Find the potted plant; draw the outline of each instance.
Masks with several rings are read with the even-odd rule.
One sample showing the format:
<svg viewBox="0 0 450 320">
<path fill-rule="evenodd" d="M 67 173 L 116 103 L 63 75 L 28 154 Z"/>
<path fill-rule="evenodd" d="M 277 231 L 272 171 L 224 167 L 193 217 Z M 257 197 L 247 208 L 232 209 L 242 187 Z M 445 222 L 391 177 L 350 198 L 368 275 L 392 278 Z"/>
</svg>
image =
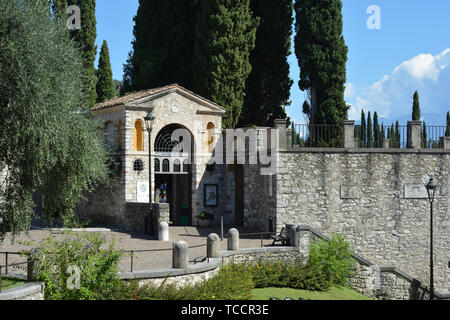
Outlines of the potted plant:
<svg viewBox="0 0 450 320">
<path fill-rule="evenodd" d="M 201 227 L 208 227 L 213 225 L 214 219 L 214 214 L 213 214 L 206 212 L 201 212 L 198 216 L 198 225 Z"/>
</svg>

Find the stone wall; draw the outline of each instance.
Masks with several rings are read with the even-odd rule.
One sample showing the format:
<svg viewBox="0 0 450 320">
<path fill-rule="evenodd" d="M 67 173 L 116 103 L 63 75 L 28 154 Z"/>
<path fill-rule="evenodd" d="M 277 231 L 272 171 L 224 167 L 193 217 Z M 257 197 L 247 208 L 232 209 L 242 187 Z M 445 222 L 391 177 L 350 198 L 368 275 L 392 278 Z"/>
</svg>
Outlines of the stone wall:
<svg viewBox="0 0 450 320">
<path fill-rule="evenodd" d="M 44 300 L 44 283 L 27 283 L 23 285 L 0 293 L 0 300 Z"/>
<path fill-rule="evenodd" d="M 448 150 L 427 151 L 423 150 L 399 150 L 347 151 L 338 149 L 320 150 L 308 150 L 296 152 L 281 151 L 276 186 L 277 190 L 276 211 L 278 230 L 286 224 L 305 224 L 328 235 L 338 232 L 347 236 L 354 251 L 381 266 L 388 265 L 398 267 L 426 284 L 429 278 L 430 206 L 424 186 L 432 176 L 438 184 L 434 209 L 434 228 L 435 284 L 436 290 L 450 291 L 450 278 L 448 265 L 450 242 L 449 234 L 450 226 L 448 186 L 450 181 L 450 163 Z M 265 211 L 258 207 L 250 213 L 249 217 L 258 216 L 265 220 Z"/>
</svg>

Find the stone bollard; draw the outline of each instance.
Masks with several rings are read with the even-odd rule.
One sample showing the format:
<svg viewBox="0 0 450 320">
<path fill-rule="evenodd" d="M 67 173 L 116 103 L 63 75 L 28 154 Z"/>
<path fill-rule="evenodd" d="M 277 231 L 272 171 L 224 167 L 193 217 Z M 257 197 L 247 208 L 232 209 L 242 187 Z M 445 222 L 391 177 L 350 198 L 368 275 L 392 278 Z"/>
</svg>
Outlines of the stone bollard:
<svg viewBox="0 0 450 320">
<path fill-rule="evenodd" d="M 239 231 L 236 229 L 234 228 L 229 230 L 230 237 L 228 239 L 228 250 L 231 251 L 238 251 L 239 249 Z"/>
<path fill-rule="evenodd" d="M 301 246 L 300 245 L 300 226 L 298 225 L 289 225 L 287 226 L 286 226 L 290 232 L 290 246 L 297 247 Z"/>
<path fill-rule="evenodd" d="M 37 279 L 35 277 L 34 270 L 35 263 L 34 259 L 29 256 L 27 258 L 27 281 L 32 282 L 33 282 Z"/>
<path fill-rule="evenodd" d="M 160 222 L 158 228 L 158 240 L 163 241 L 169 241 L 169 226 L 167 222 Z"/>
<path fill-rule="evenodd" d="M 214 233 L 213 233 L 209 235 L 207 239 L 207 258 L 219 258 L 219 240 L 220 240 L 218 235 Z"/>
<path fill-rule="evenodd" d="M 173 268 L 176 269 L 187 269 L 188 267 L 189 252 L 189 248 L 188 244 L 184 241 L 179 241 L 173 244 Z"/>
</svg>

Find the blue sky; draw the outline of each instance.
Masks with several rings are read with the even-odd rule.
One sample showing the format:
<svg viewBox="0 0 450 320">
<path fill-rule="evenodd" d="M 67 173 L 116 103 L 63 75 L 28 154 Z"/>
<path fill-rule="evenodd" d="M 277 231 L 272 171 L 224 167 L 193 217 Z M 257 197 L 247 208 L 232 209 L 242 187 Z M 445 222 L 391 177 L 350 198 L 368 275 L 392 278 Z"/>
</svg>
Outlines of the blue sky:
<svg viewBox="0 0 450 320">
<path fill-rule="evenodd" d="M 450 1 L 446 0 L 343 0 L 344 37 L 349 50 L 347 66 L 347 88 L 345 97 L 348 104 L 352 106 L 349 113 L 349 119 L 359 120 L 362 108 L 366 111 L 376 111 L 386 124 L 398 120 L 405 125 L 411 116 L 412 97 L 414 90 L 418 90 L 421 100 L 422 117 L 430 124 L 445 125 L 445 115 L 450 108 Z M 133 19 L 138 7 L 138 0 L 97 0 L 96 14 L 97 18 L 97 42 L 99 49 L 103 40 L 108 41 L 114 78 L 121 80 L 123 72 L 122 67 L 131 48 Z M 292 105 L 287 108 L 288 114 L 297 124 L 305 121 L 301 108 L 306 95 L 298 89 L 299 68 L 294 53 L 289 59 L 291 74 L 294 83 L 291 93 Z M 379 6 L 381 15 L 381 30 L 370 30 L 367 26 L 367 21 L 371 15 L 366 12 L 370 5 Z"/>
</svg>

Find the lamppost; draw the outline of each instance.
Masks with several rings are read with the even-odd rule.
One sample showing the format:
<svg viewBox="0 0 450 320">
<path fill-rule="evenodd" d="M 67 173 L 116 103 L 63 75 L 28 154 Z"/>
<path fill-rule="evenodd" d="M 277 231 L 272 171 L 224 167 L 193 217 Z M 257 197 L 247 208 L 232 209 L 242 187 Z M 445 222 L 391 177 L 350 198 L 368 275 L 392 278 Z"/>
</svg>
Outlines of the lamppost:
<svg viewBox="0 0 450 320">
<path fill-rule="evenodd" d="M 150 111 L 145 118 L 144 118 L 148 133 L 148 141 L 149 163 L 148 167 L 149 175 L 149 206 L 150 228 L 150 234 L 153 234 L 154 229 L 153 225 L 152 198 L 152 174 L 151 147 L 151 135 L 155 118 L 152 113 L 152 111 Z"/>
<path fill-rule="evenodd" d="M 426 186 L 426 187 L 428 194 L 428 198 L 430 202 L 430 300 L 434 300 L 434 279 L 433 268 L 434 264 L 433 253 L 433 206 L 437 185 L 432 178 L 429 182 Z"/>
</svg>

